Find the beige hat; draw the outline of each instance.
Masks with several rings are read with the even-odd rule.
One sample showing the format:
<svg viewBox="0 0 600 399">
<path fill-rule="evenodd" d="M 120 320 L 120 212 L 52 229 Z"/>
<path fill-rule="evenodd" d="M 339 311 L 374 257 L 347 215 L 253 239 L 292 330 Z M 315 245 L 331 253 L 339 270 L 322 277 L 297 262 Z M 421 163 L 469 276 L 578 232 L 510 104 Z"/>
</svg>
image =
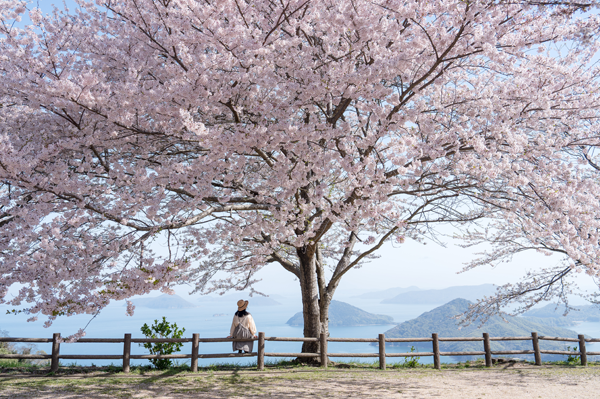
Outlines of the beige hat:
<svg viewBox="0 0 600 399">
<path fill-rule="evenodd" d="M 237 302 L 238 310 L 238 311 L 242 311 L 246 309 L 248 305 L 248 301 L 240 300 Z"/>
</svg>

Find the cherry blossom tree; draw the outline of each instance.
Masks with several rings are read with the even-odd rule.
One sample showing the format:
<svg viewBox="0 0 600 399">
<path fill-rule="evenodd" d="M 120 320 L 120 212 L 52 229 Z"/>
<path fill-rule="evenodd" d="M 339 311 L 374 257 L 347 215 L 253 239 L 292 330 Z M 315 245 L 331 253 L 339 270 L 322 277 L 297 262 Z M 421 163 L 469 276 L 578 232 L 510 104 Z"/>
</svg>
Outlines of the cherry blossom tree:
<svg viewBox="0 0 600 399">
<path fill-rule="evenodd" d="M 436 225 L 452 225 L 464 234 L 466 244 L 491 243 L 493 249 L 468 267 L 498 262 L 526 249 L 562 254 L 566 262 L 558 269 L 539 269 L 539 273 L 480 302 L 477 311 L 495 312 L 508 301 L 523 300 L 525 308 L 554 294 L 564 299 L 564 283 L 579 270 L 598 277 L 599 229 L 598 123 L 599 81 L 595 61 L 600 20 L 594 13 L 599 1 L 548 1 L 258 0 L 99 0 L 94 3 L 77 0 L 78 8 L 45 15 L 20 0 L 2 0 L 0 55 L 0 299 L 32 315 L 47 314 L 49 323 L 59 315 L 94 314 L 113 301 L 188 282 L 201 292 L 251 288 L 258 270 L 275 264 L 297 276 L 302 294 L 305 337 L 328 333 L 328 307 L 343 276 L 376 255 L 383 243 L 436 237 Z M 13 23 L 26 14 L 32 22 L 23 28 Z M 16 297 L 6 295 L 12 286 L 20 288 Z M 303 350 L 317 350 L 311 342 Z"/>
</svg>

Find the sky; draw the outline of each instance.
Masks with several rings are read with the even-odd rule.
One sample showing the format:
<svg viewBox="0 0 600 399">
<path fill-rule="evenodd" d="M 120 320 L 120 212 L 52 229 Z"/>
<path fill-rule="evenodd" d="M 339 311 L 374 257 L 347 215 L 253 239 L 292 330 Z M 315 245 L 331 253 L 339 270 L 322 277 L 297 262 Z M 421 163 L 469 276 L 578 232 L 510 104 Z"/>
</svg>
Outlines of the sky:
<svg viewBox="0 0 600 399">
<path fill-rule="evenodd" d="M 529 270 L 556 265 L 560 260 L 556 257 L 548 257 L 534 252 L 515 256 L 510 264 L 505 263 L 495 268 L 482 266 L 470 271 L 459 274 L 465 263 L 474 258 L 474 254 L 478 249 L 465 249 L 457 246 L 455 242 L 449 241 L 445 248 L 429 241 L 426 245 L 408 240 L 403 244 L 394 248 L 389 243 L 379 251 L 380 258 L 373 260 L 361 268 L 350 271 L 343 279 L 336 293 L 340 296 L 348 296 L 364 292 L 381 290 L 394 287 L 405 287 L 413 285 L 426 289 L 435 289 L 461 285 L 475 285 L 489 283 L 499 285 L 511 282 L 515 282 Z M 288 295 L 292 293 L 299 295 L 299 285 L 294 276 L 275 264 L 267 266 L 258 273 L 257 277 L 263 280 L 256 285 L 257 290 L 269 294 Z M 37 0 L 29 2 L 34 6 L 39 6 L 44 13 L 51 11 L 54 3 L 61 9 L 64 1 L 50 0 Z M 597 288 L 589 277 L 584 275 L 576 280 L 583 290 L 593 290 Z M 175 289 L 178 294 L 184 295 L 190 291 L 190 287 L 182 286 Z M 65 0 L 64 4 L 72 8 L 77 5 L 71 0 Z M 25 15 L 21 23 L 27 23 L 28 19 Z"/>
</svg>

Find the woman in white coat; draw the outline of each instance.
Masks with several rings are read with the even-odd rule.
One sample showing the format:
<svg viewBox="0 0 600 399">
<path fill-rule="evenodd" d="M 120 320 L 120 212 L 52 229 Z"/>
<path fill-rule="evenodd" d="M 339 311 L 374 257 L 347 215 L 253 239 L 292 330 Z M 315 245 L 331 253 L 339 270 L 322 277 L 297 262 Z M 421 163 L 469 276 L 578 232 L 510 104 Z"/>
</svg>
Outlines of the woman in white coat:
<svg viewBox="0 0 600 399">
<path fill-rule="evenodd" d="M 249 339 L 249 341 L 242 341 L 232 342 L 233 351 L 237 351 L 241 354 L 243 350 L 246 353 L 252 352 L 253 346 L 253 342 L 252 338 L 256 338 L 257 329 L 251 314 L 245 310 L 248 305 L 248 301 L 240 300 L 237 302 L 238 310 L 234 315 L 228 338 L 245 339 Z"/>
</svg>

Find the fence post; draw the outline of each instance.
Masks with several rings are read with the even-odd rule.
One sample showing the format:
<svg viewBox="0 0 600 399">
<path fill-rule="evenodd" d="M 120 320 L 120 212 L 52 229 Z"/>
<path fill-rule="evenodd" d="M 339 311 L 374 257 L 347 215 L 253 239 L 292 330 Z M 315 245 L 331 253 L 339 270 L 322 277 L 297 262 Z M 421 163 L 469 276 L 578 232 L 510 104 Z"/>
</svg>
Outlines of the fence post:
<svg viewBox="0 0 600 399">
<path fill-rule="evenodd" d="M 585 343 L 585 336 L 583 335 L 578 335 L 579 341 L 579 348 L 581 364 L 583 366 L 587 366 L 587 355 Z"/>
<path fill-rule="evenodd" d="M 60 333 L 55 333 L 53 334 L 52 343 L 51 365 L 51 372 L 56 372 L 58 371 L 59 363 L 60 341 L 59 343 L 60 337 Z"/>
<path fill-rule="evenodd" d="M 130 363 L 131 341 L 131 334 L 127 332 L 124 336 L 123 357 L 123 372 L 125 373 L 129 373 L 130 371 Z"/>
<path fill-rule="evenodd" d="M 489 333 L 483 333 L 484 344 L 485 358 L 485 363 L 486 367 L 491 367 L 492 365 L 491 342 L 490 344 L 490 342 Z"/>
<path fill-rule="evenodd" d="M 265 342 L 265 333 L 263 332 L 259 332 L 258 337 L 257 361 L 257 369 L 260 371 L 264 370 L 264 364 Z"/>
<path fill-rule="evenodd" d="M 192 340 L 191 367 L 191 371 L 193 372 L 197 372 L 198 370 L 198 364 L 199 342 L 199 334 L 197 333 L 193 333 Z"/>
<path fill-rule="evenodd" d="M 438 334 L 436 333 L 432 333 L 432 336 L 433 342 L 432 342 L 434 362 L 434 368 L 439 370 L 440 368 L 441 370 L 440 356 L 439 345 Z"/>
<path fill-rule="evenodd" d="M 542 365 L 540 348 L 539 347 L 539 343 L 538 336 L 537 332 L 533 332 L 531 333 L 532 337 L 532 341 L 534 353 L 535 361 L 535 365 L 540 366 Z"/>
<path fill-rule="evenodd" d="M 386 368 L 386 359 L 385 354 L 386 356 L 385 347 L 385 335 L 383 334 L 379 334 L 379 359 L 380 369 L 385 370 Z"/>
<path fill-rule="evenodd" d="M 327 368 L 328 366 L 327 342 L 327 337 L 325 333 L 321 333 L 320 336 L 320 353 L 321 367 Z"/>
</svg>

